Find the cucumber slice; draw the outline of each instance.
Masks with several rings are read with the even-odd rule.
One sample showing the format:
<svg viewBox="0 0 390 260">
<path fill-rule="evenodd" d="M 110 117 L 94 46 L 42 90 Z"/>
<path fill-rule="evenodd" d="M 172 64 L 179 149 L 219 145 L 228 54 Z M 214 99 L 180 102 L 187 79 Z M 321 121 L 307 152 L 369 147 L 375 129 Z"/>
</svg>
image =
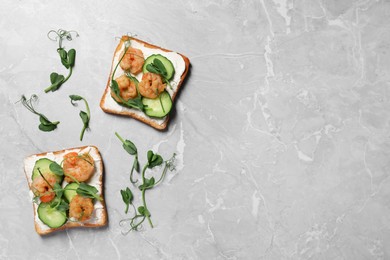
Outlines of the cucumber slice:
<svg viewBox="0 0 390 260">
<path fill-rule="evenodd" d="M 147 65 L 153 63 L 154 59 L 157 59 L 161 61 L 165 68 L 167 72 L 167 76 L 166 78 L 168 81 L 173 77 L 175 70 L 173 65 L 171 61 L 164 56 L 160 54 L 153 54 L 146 59 L 143 66 L 143 73 L 149 72 L 148 71 L 146 68 Z"/>
<path fill-rule="evenodd" d="M 41 203 L 38 207 L 38 216 L 41 221 L 45 224 L 51 228 L 56 228 L 60 227 L 66 223 L 67 219 L 66 213 L 50 207 L 50 203 Z"/>
<path fill-rule="evenodd" d="M 70 203 L 73 198 L 73 197 L 77 195 L 76 189 L 79 187 L 79 184 L 74 182 L 75 183 L 70 183 L 65 186 L 64 191 L 64 195 L 67 201 Z"/>
<path fill-rule="evenodd" d="M 172 107 L 172 100 L 168 92 L 164 90 L 157 98 L 153 99 L 148 98 L 144 97 L 142 99 L 142 103 L 146 106 L 145 109 L 145 114 L 151 117 L 161 118 L 165 116 L 171 111 Z"/>
<path fill-rule="evenodd" d="M 59 176 L 55 174 L 51 171 L 49 167 L 50 165 L 53 161 L 47 158 L 42 158 L 38 160 L 37 160 L 34 166 L 31 179 L 33 180 L 37 177 L 41 175 L 40 174 L 39 172 L 40 171 L 42 174 L 46 173 L 50 173 L 54 175 L 57 180 L 58 183 L 61 183 L 64 177 L 65 176 Z M 39 167 L 39 170 L 38 172 L 38 169 Z"/>
</svg>

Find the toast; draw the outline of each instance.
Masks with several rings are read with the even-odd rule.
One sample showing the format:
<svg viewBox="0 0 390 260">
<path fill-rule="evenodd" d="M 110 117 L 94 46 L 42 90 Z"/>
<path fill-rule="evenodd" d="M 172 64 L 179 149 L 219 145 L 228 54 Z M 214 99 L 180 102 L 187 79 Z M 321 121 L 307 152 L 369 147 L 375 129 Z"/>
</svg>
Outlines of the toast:
<svg viewBox="0 0 390 260">
<path fill-rule="evenodd" d="M 34 222 L 36 232 L 40 235 L 46 235 L 56 231 L 64 230 L 69 228 L 80 227 L 88 228 L 97 227 L 101 227 L 107 225 L 107 214 L 106 207 L 103 195 L 103 171 L 104 171 L 102 158 L 97 147 L 93 146 L 85 146 L 81 147 L 73 148 L 57 151 L 31 155 L 24 160 L 24 168 L 25 174 L 30 190 L 30 195 L 33 200 L 35 196 L 33 192 L 32 181 L 34 167 L 37 161 L 44 158 L 54 161 L 61 165 L 61 163 L 64 159 L 64 155 L 70 152 L 75 152 L 79 154 L 84 153 L 88 153 L 92 158 L 94 162 L 94 168 L 92 176 L 84 182 L 94 187 L 98 190 L 97 194 L 101 197 L 102 200 L 93 199 L 93 203 L 94 207 L 92 215 L 88 220 L 82 221 L 75 221 L 68 217 L 66 218 L 66 222 L 61 226 L 54 228 L 50 227 L 43 223 L 38 214 L 38 204 L 43 203 L 39 199 L 35 202 L 33 202 Z M 61 185 L 62 189 L 68 183 L 64 180 Z"/>
<path fill-rule="evenodd" d="M 123 36 L 115 50 L 107 84 L 103 95 L 100 102 L 100 106 L 104 112 L 131 117 L 138 120 L 159 130 L 164 130 L 167 126 L 169 119 L 169 114 L 161 118 L 151 117 L 147 115 L 142 111 L 132 108 L 126 107 L 116 102 L 111 95 L 111 78 L 115 79 L 124 74 L 124 72 L 118 64 L 125 48 L 125 42 L 130 41 L 131 47 L 142 50 L 145 60 L 150 56 L 154 54 L 160 54 L 166 57 L 171 61 L 175 71 L 173 78 L 169 81 L 171 86 L 166 88 L 166 90 L 170 95 L 173 104 L 187 74 L 190 66 L 190 62 L 188 58 L 182 54 L 165 49 L 148 43 L 130 36 Z M 141 72 L 136 75 L 132 75 L 140 82 L 144 72 Z M 115 74 L 113 78 L 113 71 L 115 71 Z M 116 72 L 115 70 L 115 66 L 117 66 Z"/>
</svg>

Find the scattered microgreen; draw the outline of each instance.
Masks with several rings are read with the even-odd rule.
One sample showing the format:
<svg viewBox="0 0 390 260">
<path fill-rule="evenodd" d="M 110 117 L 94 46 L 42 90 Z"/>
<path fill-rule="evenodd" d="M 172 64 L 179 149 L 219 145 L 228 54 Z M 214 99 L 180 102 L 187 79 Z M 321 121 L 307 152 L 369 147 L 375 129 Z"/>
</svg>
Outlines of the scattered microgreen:
<svg viewBox="0 0 390 260">
<path fill-rule="evenodd" d="M 138 154 L 137 149 L 133 142 L 132 142 L 129 140 L 124 140 L 116 131 L 115 134 L 122 143 L 122 147 L 131 155 L 134 155 L 134 158 L 132 166 L 130 173 L 130 181 L 133 185 L 134 184 L 138 181 L 137 180 L 133 181 L 133 177 L 134 169 L 137 173 L 139 171 L 139 167 Z"/>
<path fill-rule="evenodd" d="M 72 74 L 73 68 L 75 64 L 76 53 L 75 49 L 71 49 L 68 51 L 65 50 L 62 45 L 62 41 L 65 39 L 69 41 L 73 40 L 72 35 L 73 32 L 78 38 L 78 33 L 74 31 L 68 31 L 60 29 L 56 31 L 53 30 L 49 31 L 47 35 L 49 39 L 54 41 L 58 41 L 59 45 L 57 51 L 61 60 L 62 65 L 69 70 L 67 77 L 66 77 L 53 71 L 50 75 L 50 79 L 51 85 L 44 90 L 46 93 L 50 91 L 55 91 L 59 89 L 61 85 L 65 83 L 69 79 Z M 55 35 L 53 38 L 53 33 Z"/>
<path fill-rule="evenodd" d="M 125 213 L 127 214 L 130 204 L 134 209 L 133 216 L 127 219 L 123 219 L 120 223 L 120 225 L 129 222 L 130 229 L 122 234 L 126 234 L 133 230 L 137 231 L 146 218 L 152 228 L 154 227 L 151 218 L 151 214 L 146 202 L 146 191 L 151 189 L 155 187 L 162 182 L 165 177 L 168 170 L 174 170 L 175 153 L 169 160 L 164 161 L 164 159 L 160 155 L 150 150 L 147 153 L 147 163 L 143 166 L 141 174 L 142 183 L 137 187 L 141 192 L 141 201 L 142 205 L 135 210 L 135 207 L 133 203 L 133 194 L 128 187 L 125 189 L 120 191 L 121 193 L 122 199 L 125 204 Z M 138 156 L 136 147 L 130 140 L 125 140 L 116 133 L 115 133 L 120 140 L 123 144 L 123 147 L 129 154 Z M 154 176 L 146 177 L 146 173 L 148 169 L 152 169 L 158 166 L 160 166 L 164 163 L 164 167 L 159 179 L 156 181 Z M 130 176 L 130 180 L 134 185 L 135 183 Z M 138 162 L 138 157 L 136 159 Z"/>
<path fill-rule="evenodd" d="M 86 112 L 81 110 L 79 114 L 80 118 L 81 118 L 83 123 L 83 127 L 80 136 L 80 141 L 82 141 L 84 134 L 85 130 L 89 128 L 90 116 L 90 111 L 89 106 L 85 98 L 82 97 L 78 95 L 72 95 L 68 96 L 70 97 L 72 105 L 76 105 L 77 104 L 73 102 L 83 100 L 85 104 L 86 108 Z"/>
<path fill-rule="evenodd" d="M 126 206 L 125 211 L 126 215 L 127 214 L 129 206 L 130 205 L 134 205 L 132 204 L 133 198 L 134 198 L 132 193 L 130 189 L 128 187 L 124 190 L 121 190 L 122 199 Z"/>
<path fill-rule="evenodd" d="M 38 98 L 38 96 L 34 94 L 28 99 L 23 95 L 19 101 L 20 102 L 31 112 L 39 116 L 39 119 L 40 123 L 38 127 L 41 131 L 43 131 L 47 132 L 52 131 L 57 128 L 57 125 L 61 122 L 57 121 L 53 122 L 48 119 L 45 115 L 36 111 L 33 105 L 33 102 L 37 102 Z"/>
</svg>

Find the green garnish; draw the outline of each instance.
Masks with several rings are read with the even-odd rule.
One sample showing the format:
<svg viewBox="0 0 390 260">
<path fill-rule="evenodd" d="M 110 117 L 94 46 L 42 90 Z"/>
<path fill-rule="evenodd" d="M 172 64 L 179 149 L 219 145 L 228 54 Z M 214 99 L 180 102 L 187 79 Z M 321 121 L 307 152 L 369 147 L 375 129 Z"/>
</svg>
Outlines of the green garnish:
<svg viewBox="0 0 390 260">
<path fill-rule="evenodd" d="M 124 190 L 121 190 L 122 199 L 126 206 L 125 211 L 126 215 L 128 211 L 128 209 L 130 204 L 133 205 L 132 203 L 133 199 L 134 198 L 132 193 L 130 189 L 128 187 Z"/>
<path fill-rule="evenodd" d="M 94 186 L 87 184 L 86 183 L 77 181 L 74 177 L 65 173 L 61 165 L 56 162 L 53 161 L 49 166 L 50 171 L 59 176 L 65 175 L 65 176 L 69 177 L 80 186 L 76 189 L 77 194 L 78 194 L 84 197 L 100 200 L 102 200 L 102 199 L 98 194 L 97 195 L 98 191 Z M 63 198 L 62 197 L 62 195 L 64 190 L 57 182 L 52 188 L 56 193 L 57 197 Z M 39 170 L 40 175 L 44 178 L 40 172 Z"/>
<path fill-rule="evenodd" d="M 134 159 L 131 170 L 130 175 L 130 181 L 133 185 L 134 184 L 138 181 L 136 180 L 135 182 L 133 179 L 133 174 L 134 170 L 138 172 L 139 171 L 139 167 L 138 154 L 137 149 L 133 142 L 132 142 L 129 140 L 124 140 L 116 131 L 115 134 L 119 139 L 122 143 L 123 148 L 131 155 L 134 155 Z"/>
<path fill-rule="evenodd" d="M 125 212 L 126 215 L 131 204 L 134 210 L 134 215 L 131 217 L 120 221 L 120 225 L 124 224 L 125 222 L 129 222 L 130 228 L 125 234 L 133 230 L 138 230 L 146 218 L 152 228 L 154 227 L 151 218 L 151 214 L 146 202 L 146 191 L 151 189 L 155 187 L 162 182 L 166 174 L 168 169 L 172 171 L 174 168 L 175 153 L 169 160 L 164 161 L 164 159 L 160 155 L 149 150 L 147 153 L 147 162 L 142 169 L 141 175 L 142 183 L 137 187 L 141 191 L 142 205 L 136 209 L 133 203 L 133 194 L 127 186 L 125 190 L 121 190 L 122 199 L 125 204 Z M 122 142 L 123 143 L 123 147 L 129 154 L 133 155 L 137 155 L 137 150 L 135 146 L 132 142 L 128 140 L 124 140 L 116 133 L 115 133 Z M 165 164 L 162 173 L 157 181 L 155 179 L 153 176 L 149 178 L 146 177 L 146 171 L 162 165 Z M 135 183 L 130 177 L 130 179 L 133 184 Z"/>
<path fill-rule="evenodd" d="M 57 128 L 57 125 L 61 122 L 57 121 L 53 122 L 51 121 L 44 115 L 43 114 L 36 111 L 33 105 L 33 102 L 35 102 L 38 100 L 38 96 L 34 94 L 29 98 L 31 99 L 27 99 L 23 94 L 22 96 L 20 100 L 20 101 L 23 105 L 25 107 L 31 112 L 39 116 L 40 123 L 38 127 L 41 131 L 46 131 L 44 132 L 52 131 Z"/>
<path fill-rule="evenodd" d="M 85 130 L 89 128 L 90 115 L 90 111 L 89 106 L 85 98 L 82 97 L 78 95 L 72 95 L 68 96 L 70 97 L 72 105 L 76 105 L 77 104 L 73 102 L 83 100 L 85 104 L 87 112 L 83 111 L 80 111 L 79 115 L 82 120 L 83 124 L 83 127 L 80 136 L 80 141 L 82 141 Z"/>
<path fill-rule="evenodd" d="M 120 100 L 120 104 L 121 104 L 130 108 L 138 109 L 142 111 L 144 111 L 144 106 L 142 102 L 142 98 L 138 91 L 138 83 L 135 79 L 135 78 L 130 75 L 126 75 L 130 78 L 130 80 L 134 81 L 137 87 L 137 91 L 138 93 L 137 97 L 133 99 L 125 100 L 121 97 L 119 88 L 118 84 L 116 80 L 114 80 L 115 73 L 120 63 L 126 54 L 127 51 L 130 46 L 130 41 L 127 41 L 123 44 L 125 44 L 125 48 L 122 56 L 119 60 L 114 69 L 111 78 L 111 83 L 110 87 L 113 92 Z"/>
<path fill-rule="evenodd" d="M 78 184 L 80 185 L 79 186 L 76 190 L 77 194 L 78 194 L 84 197 L 89 198 L 100 200 L 102 200 L 102 199 L 98 194 L 97 196 L 98 191 L 97 188 L 91 185 L 87 184 L 83 182 L 82 182 Z"/>
<path fill-rule="evenodd" d="M 51 85 L 44 90 L 46 93 L 50 91 L 55 91 L 64 83 L 69 79 L 72 74 L 73 68 L 75 64 L 76 52 L 73 48 L 67 51 L 62 47 L 62 43 L 63 39 L 67 39 L 69 41 L 73 40 L 72 33 L 75 33 L 77 38 L 80 35 L 75 31 L 68 31 L 60 29 L 58 31 L 50 30 L 47 35 L 50 40 L 57 41 L 57 39 L 59 43 L 59 47 L 57 50 L 61 60 L 61 62 L 65 68 L 70 70 L 66 77 L 53 71 L 50 75 L 50 79 Z M 56 34 L 53 38 L 51 34 Z"/>
<path fill-rule="evenodd" d="M 152 73 L 154 73 L 160 75 L 167 84 L 172 88 L 172 87 L 170 84 L 168 77 L 168 73 L 164 65 L 159 59 L 155 58 L 154 58 L 152 63 L 146 65 L 146 70 Z"/>
</svg>

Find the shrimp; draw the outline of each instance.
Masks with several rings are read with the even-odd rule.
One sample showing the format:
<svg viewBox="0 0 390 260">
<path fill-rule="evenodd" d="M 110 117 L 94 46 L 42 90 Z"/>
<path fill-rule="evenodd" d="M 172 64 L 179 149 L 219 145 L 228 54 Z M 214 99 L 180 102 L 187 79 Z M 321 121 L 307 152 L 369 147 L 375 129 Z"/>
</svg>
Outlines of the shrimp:
<svg viewBox="0 0 390 260">
<path fill-rule="evenodd" d="M 77 196 L 74 196 L 69 205 L 69 217 L 80 221 L 84 221 L 89 219 L 92 215 L 94 208 L 94 206 L 91 198 L 87 198 L 80 195 L 75 195 Z"/>
<path fill-rule="evenodd" d="M 32 190 L 34 194 L 35 195 L 40 197 L 41 202 L 49 202 L 53 200 L 55 196 L 55 192 L 53 191 L 53 187 L 57 180 L 56 179 L 54 175 L 50 173 L 43 173 L 43 177 L 41 176 L 37 176 L 32 182 Z"/>
<path fill-rule="evenodd" d="M 69 182 L 74 182 L 74 178 L 75 179 L 80 182 L 83 182 L 89 179 L 93 175 L 95 167 L 94 166 L 94 161 L 90 155 L 86 153 L 80 155 L 75 152 L 70 152 L 64 156 L 63 168 L 65 176 L 65 181 Z"/>
<path fill-rule="evenodd" d="M 135 82 L 125 75 L 123 75 L 114 80 L 118 83 L 120 94 L 120 95 L 123 99 L 123 100 L 127 101 L 136 97 L 137 97 L 138 94 Z M 123 101 L 112 91 L 111 90 L 111 94 L 114 99 L 118 102 L 119 102 Z"/>
<path fill-rule="evenodd" d="M 133 74 L 137 74 L 141 72 L 145 61 L 143 53 L 140 49 L 129 47 L 126 52 L 126 53 L 120 63 L 120 67 L 125 71 L 129 71 Z M 123 54 L 123 52 L 122 51 L 121 58 Z"/>
<path fill-rule="evenodd" d="M 139 84 L 139 91 L 142 96 L 153 99 L 158 97 L 159 94 L 165 90 L 166 84 L 163 84 L 161 76 L 157 74 L 148 72 L 143 75 L 142 80 Z"/>
</svg>

